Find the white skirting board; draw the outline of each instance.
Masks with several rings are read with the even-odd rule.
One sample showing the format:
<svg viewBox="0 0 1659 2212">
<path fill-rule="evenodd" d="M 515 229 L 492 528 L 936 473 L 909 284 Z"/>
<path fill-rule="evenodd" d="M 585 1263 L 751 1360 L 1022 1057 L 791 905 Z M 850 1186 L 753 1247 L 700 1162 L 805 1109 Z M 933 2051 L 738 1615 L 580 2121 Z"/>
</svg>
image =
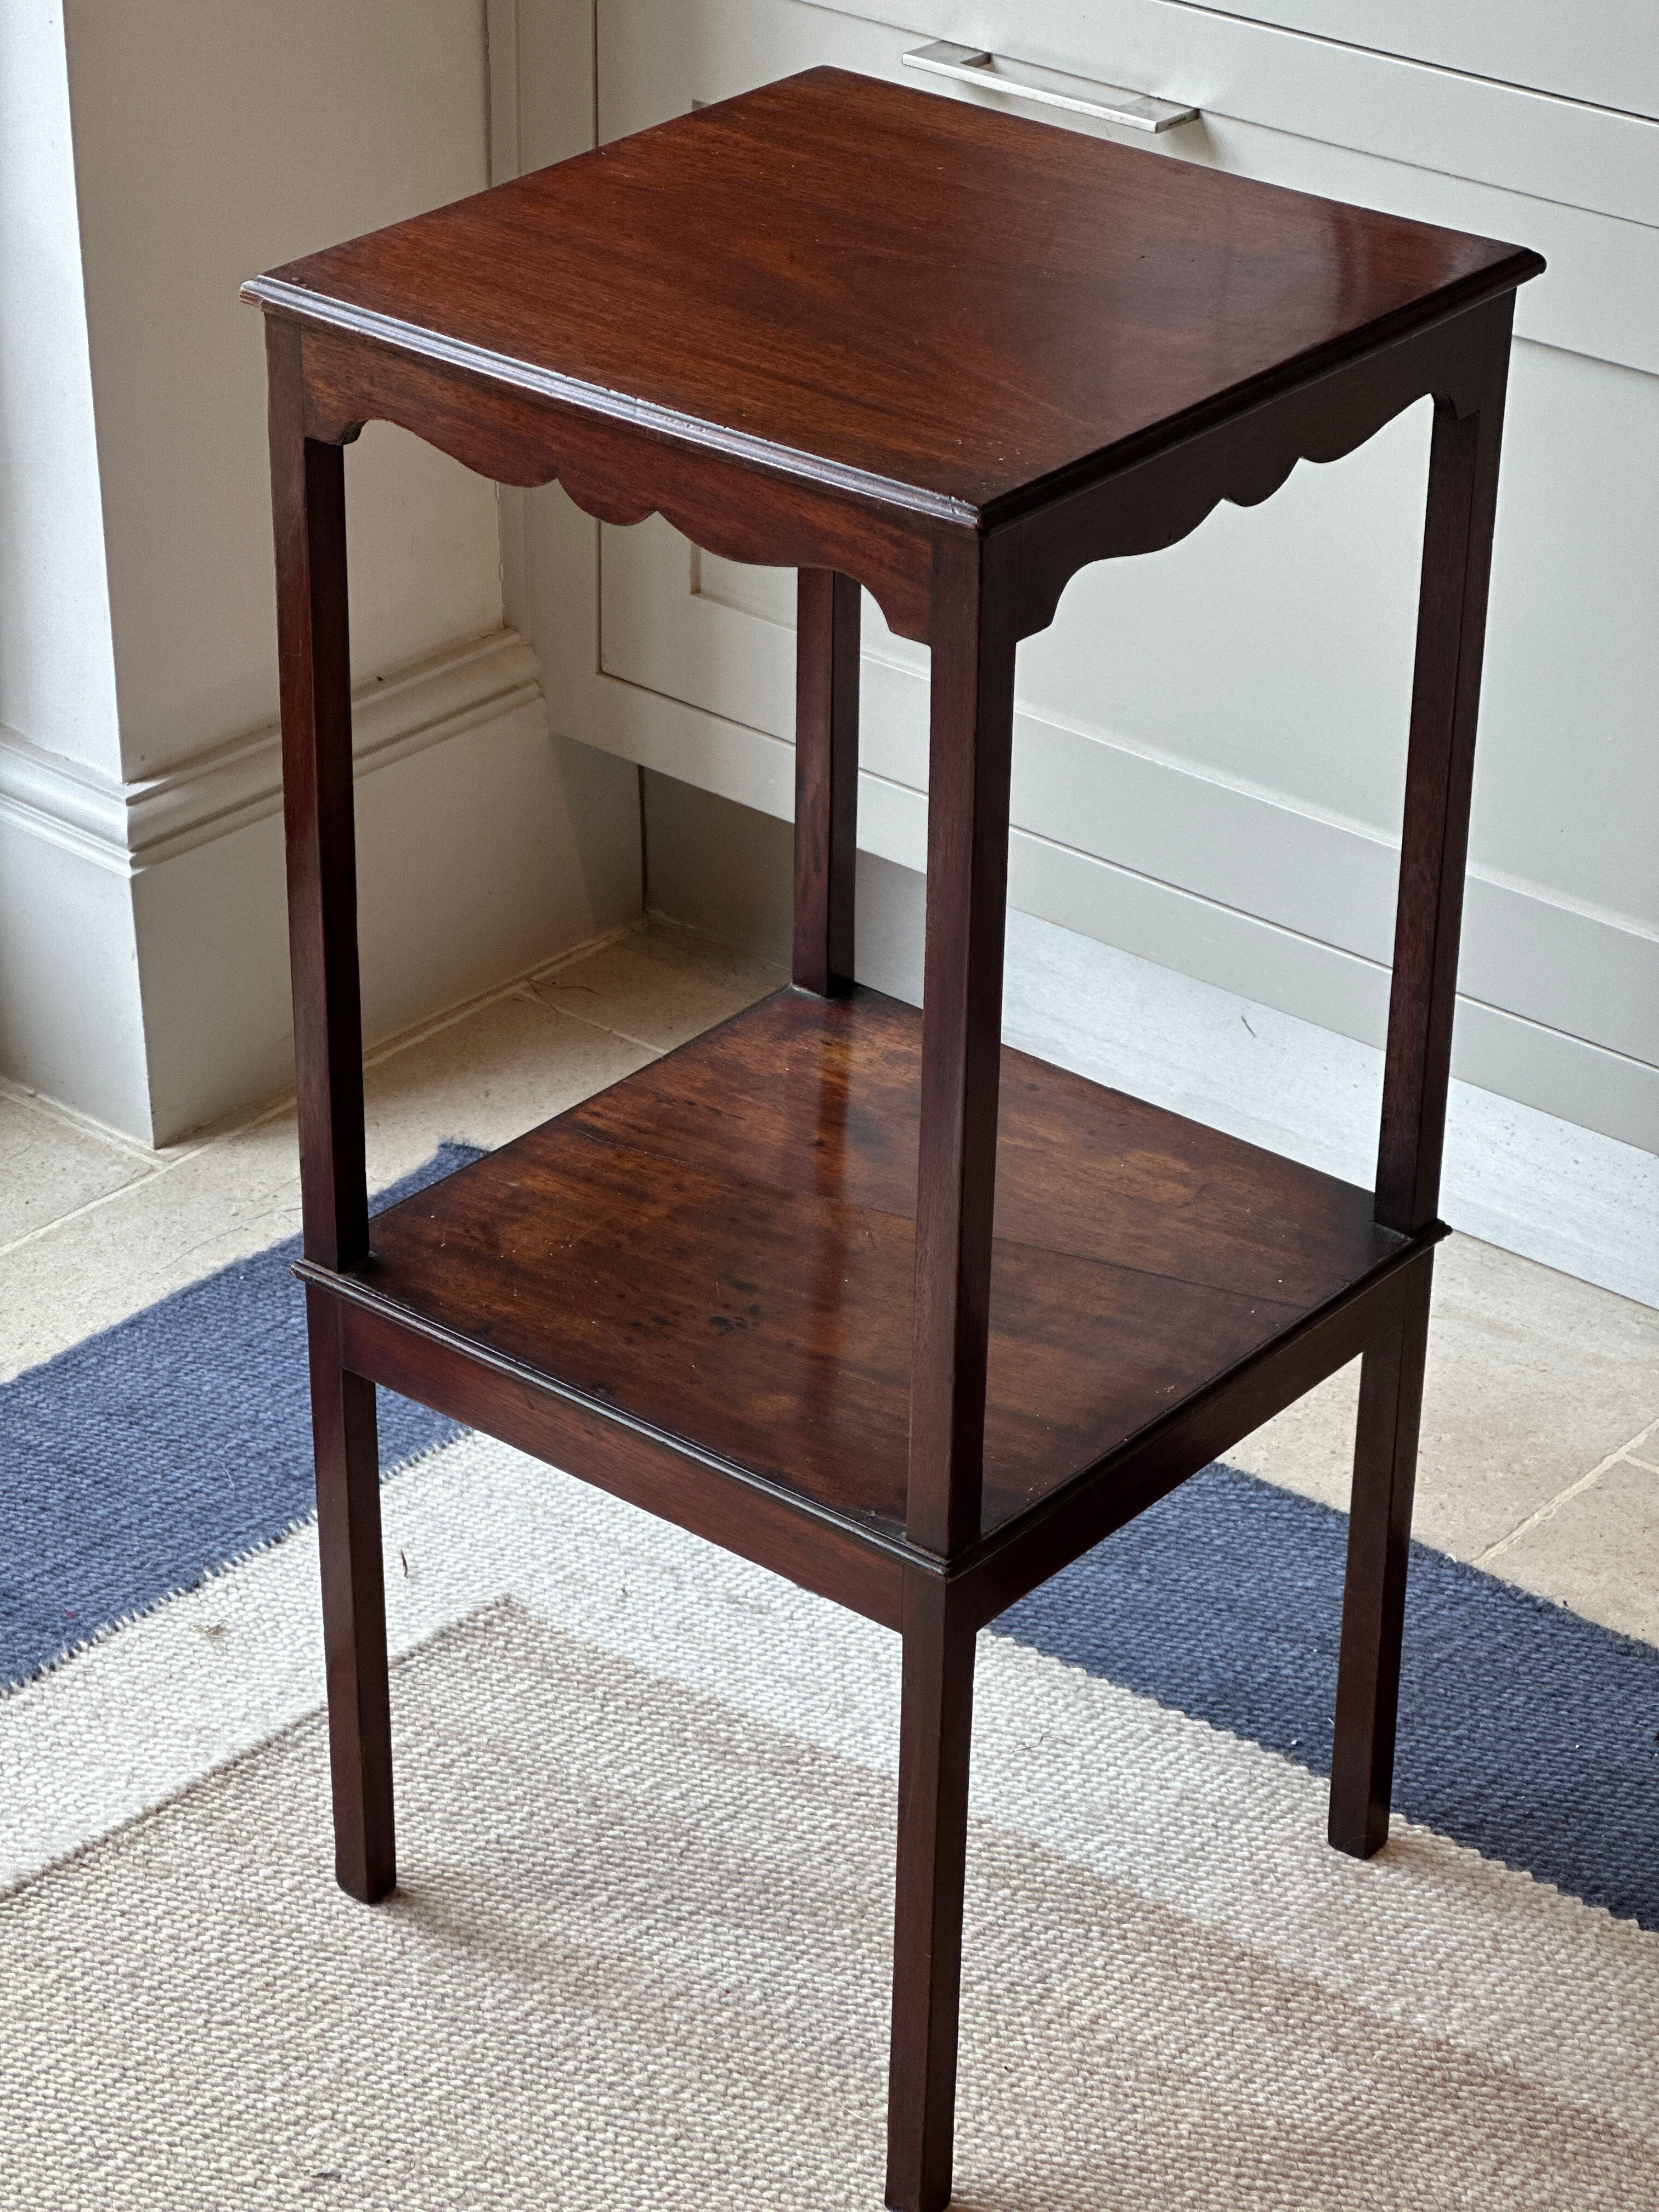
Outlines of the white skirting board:
<svg viewBox="0 0 1659 2212">
<path fill-rule="evenodd" d="M 146 782 L 120 786 L 0 733 L 0 1072 L 156 1146 L 284 1086 L 292 1073 L 277 732 L 258 731 Z M 366 684 L 354 700 L 364 1024 L 370 1040 L 437 1011 L 639 911 L 638 813 L 635 772 L 625 764 L 550 735 L 535 655 L 514 631 L 501 629 Z"/>
<path fill-rule="evenodd" d="M 1363 1186 L 1374 1182 L 1382 1054 L 1376 1048 L 1024 913 L 1009 919 L 1004 1031 L 1008 1043 Z M 1624 1295 L 1659 1307 L 1659 1157 L 1465 1082 L 1452 1083 L 1442 1212 L 1455 1229 Z M 646 898 L 650 908 L 750 950 L 788 959 L 791 835 L 789 824 L 663 775 L 646 775 Z M 921 1001 L 924 887 L 918 873 L 862 851 L 859 855 L 857 967 L 860 980 L 915 1004 Z"/>
</svg>

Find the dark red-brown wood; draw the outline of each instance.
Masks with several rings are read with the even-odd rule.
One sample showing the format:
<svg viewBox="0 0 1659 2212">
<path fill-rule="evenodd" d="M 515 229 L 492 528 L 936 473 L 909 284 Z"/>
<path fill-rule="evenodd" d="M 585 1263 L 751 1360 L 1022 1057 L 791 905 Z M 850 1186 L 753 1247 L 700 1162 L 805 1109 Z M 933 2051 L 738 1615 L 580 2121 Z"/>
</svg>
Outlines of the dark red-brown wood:
<svg viewBox="0 0 1659 2212">
<path fill-rule="evenodd" d="M 793 981 L 819 996 L 848 988 L 854 978 L 855 871 L 858 781 L 860 589 L 850 578 L 822 569 L 802 569 L 798 584 L 797 686 Z"/>
<path fill-rule="evenodd" d="M 350 1294 L 357 1285 L 332 1277 L 319 1287 L 340 1293 L 342 1355 L 355 1372 L 556 1466 L 579 1468 L 585 1480 L 891 1629 L 900 1627 L 902 1571 L 910 1557 L 890 1534 L 868 1524 L 847 1522 L 816 1502 L 572 1391 L 559 1389 L 509 1359 L 489 1357 L 440 1328 L 417 1327 L 408 1314 Z"/>
<path fill-rule="evenodd" d="M 946 1577 L 967 1592 L 975 1621 L 981 1625 L 1401 1324 L 1405 1279 L 1425 1261 L 1438 1232 L 1395 1246 L 1362 1277 L 1175 1402 L 1045 1496 L 1033 1500 L 947 1562 L 909 1545 L 895 1521 L 862 1508 L 842 1484 L 828 1501 L 652 1425 L 602 1389 L 591 1394 L 388 1298 L 368 1270 L 344 1276 L 301 1262 L 307 1280 L 342 1300 L 342 1354 L 351 1370 L 561 1466 L 579 1467 L 586 1479 L 895 1629 L 900 1626 L 902 1569 L 909 1565 Z"/>
<path fill-rule="evenodd" d="M 1378 1219 L 1410 1234 L 1434 1218 L 1438 1202 L 1485 629 L 1508 351 L 1507 343 L 1492 353 L 1487 389 L 1479 410 L 1460 417 L 1444 402 L 1437 408 L 1431 450 L 1376 1189 Z"/>
<path fill-rule="evenodd" d="M 1437 403 L 1431 459 L 1376 1187 L 1377 1220 L 1409 1234 L 1433 1223 L 1438 1208 L 1483 647 L 1508 355 L 1507 343 L 1490 348 L 1478 408 L 1461 415 L 1447 399 Z M 1425 1268 L 1400 1330 L 1365 1353 L 1362 1376 L 1333 1753 L 1329 1838 L 1339 1849 L 1368 1857 L 1387 1841 L 1413 1495 L 1428 1330 L 1429 1274 Z M 1512 302 L 1504 300 L 1483 312 L 1502 316 L 1505 340 Z"/>
<path fill-rule="evenodd" d="M 1376 1853 L 1388 1838 L 1412 1510 L 1429 1318 L 1431 1271 L 1426 1263 L 1411 1284 L 1398 1329 L 1367 1348 L 1364 1356 L 1341 1630 L 1328 1826 L 1329 1841 L 1337 1848 L 1362 1859 Z"/>
<path fill-rule="evenodd" d="M 912 1540 L 942 1555 L 957 1552 L 981 1531 L 997 1136 L 1015 645 L 1006 566 L 996 547 L 949 540 L 937 551 L 932 678 L 923 1037 L 907 1524 Z"/>
<path fill-rule="evenodd" d="M 1364 1357 L 1332 1784 L 1331 1839 L 1363 1855 L 1386 1836 L 1401 1638 L 1504 377 L 1514 287 L 1542 267 L 1529 252 L 1273 189 L 835 70 L 815 70 L 276 271 L 246 289 L 266 310 L 305 1231 L 339 1880 L 371 1899 L 395 1879 L 372 1389 L 384 1383 L 511 1441 L 901 1632 L 904 1664 L 887 2196 L 902 2212 L 935 2212 L 949 2197 L 975 1629 L 1349 1359 Z M 368 419 L 395 421 L 499 482 L 562 484 L 590 514 L 626 524 L 657 511 L 713 552 L 800 570 L 794 988 L 377 1219 L 370 1244 L 364 1187 L 341 450 Z M 1366 1194 L 999 1047 L 1015 653 L 1085 564 L 1173 544 L 1220 501 L 1267 498 L 1300 459 L 1335 459 L 1425 394 L 1436 402 L 1377 1190 Z M 934 657 L 924 1013 L 853 984 L 859 586 Z"/>
<path fill-rule="evenodd" d="M 787 990 L 375 1218 L 371 1256 L 349 1279 L 389 1305 L 820 1504 L 899 1533 L 906 1528 L 923 1020 L 913 1009 L 862 988 L 832 1000 Z M 1370 1194 L 1010 1049 L 1003 1052 L 994 1261 L 988 1248 L 990 1342 L 983 1506 L 966 1534 L 1001 1526 L 1392 1258 L 1402 1240 L 1374 1224 Z"/>
<path fill-rule="evenodd" d="M 278 632 L 290 958 L 293 992 L 305 1252 L 325 1267 L 351 1267 L 367 1249 L 366 1191 L 343 455 L 338 448 L 307 438 L 299 332 L 274 320 L 267 325 L 272 501 L 276 555 Z"/>
<path fill-rule="evenodd" d="M 1398 1327 L 1409 1279 L 1427 1263 L 1443 1229 L 1401 1246 L 1390 1261 L 1255 1353 L 1249 1355 L 1062 1487 L 952 1559 L 948 1573 L 970 1591 L 975 1620 L 982 1626 L 1117 1529 Z"/>
<path fill-rule="evenodd" d="M 365 1902 L 377 1902 L 396 1886 L 396 1857 L 375 1399 L 374 1384 L 342 1364 L 340 1306 L 319 1289 L 310 1290 L 307 1306 L 337 1881 L 343 1888 Z"/>
<path fill-rule="evenodd" d="M 870 586 L 895 629 L 928 635 L 930 544 L 942 532 L 1005 527 L 1133 477 L 1127 496 L 1084 501 L 1037 546 L 1014 614 L 1019 635 L 1048 622 L 1064 580 L 1046 573 L 1061 545 L 1108 541 L 1072 562 L 1174 542 L 1221 497 L 1261 498 L 1300 456 L 1336 458 L 1426 390 L 1445 390 L 1460 374 L 1437 332 L 1447 318 L 1506 293 L 1543 265 L 1528 251 L 1330 203 L 833 70 L 815 70 L 268 273 L 246 295 L 305 325 L 315 434 L 343 435 L 368 416 L 395 420 L 503 482 L 562 481 L 580 505 L 619 523 L 659 509 L 698 543 L 732 557 L 842 571 Z M 1212 433 L 1221 441 L 1194 480 L 1183 449 Z M 1391 365 L 1350 384 L 1346 372 L 1388 356 Z"/>
<path fill-rule="evenodd" d="M 951 2196 L 975 1655 L 975 1621 L 961 1590 L 912 1569 L 904 1582 L 896 1899 L 885 2198 L 895 2212 L 940 2212 Z"/>
<path fill-rule="evenodd" d="M 841 481 L 932 513 L 995 514 L 1000 501 L 1072 488 L 1135 441 L 1165 444 L 1208 412 L 1238 413 L 1269 392 L 1347 360 L 1360 333 L 1376 342 L 1512 286 L 1540 265 L 1525 250 L 1310 197 L 831 69 L 818 69 L 688 114 L 570 161 L 271 271 L 266 295 L 298 311 L 546 393 L 816 481 Z"/>
</svg>

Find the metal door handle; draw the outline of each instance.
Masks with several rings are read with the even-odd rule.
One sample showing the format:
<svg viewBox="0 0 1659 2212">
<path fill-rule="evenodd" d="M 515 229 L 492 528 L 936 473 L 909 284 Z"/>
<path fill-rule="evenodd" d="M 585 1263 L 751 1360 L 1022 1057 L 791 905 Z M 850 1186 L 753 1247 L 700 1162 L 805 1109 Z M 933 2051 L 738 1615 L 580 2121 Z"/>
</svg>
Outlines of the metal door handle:
<svg viewBox="0 0 1659 2212">
<path fill-rule="evenodd" d="M 902 60 L 908 66 L 971 84 L 987 86 L 1019 98 L 1065 109 L 1149 133 L 1158 133 L 1197 118 L 1198 110 L 1123 88 L 1106 85 L 941 40 L 904 53 Z"/>
</svg>

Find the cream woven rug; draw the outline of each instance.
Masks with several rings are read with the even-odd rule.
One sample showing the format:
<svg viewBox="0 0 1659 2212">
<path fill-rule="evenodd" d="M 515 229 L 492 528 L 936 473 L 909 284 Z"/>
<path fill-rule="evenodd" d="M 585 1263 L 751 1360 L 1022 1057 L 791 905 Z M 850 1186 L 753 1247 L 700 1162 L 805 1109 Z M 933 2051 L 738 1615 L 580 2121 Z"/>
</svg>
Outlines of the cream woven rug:
<svg viewBox="0 0 1659 2212">
<path fill-rule="evenodd" d="M 567 1551 L 521 1577 L 532 1603 L 499 1598 L 414 1648 L 394 1675 L 403 1887 L 370 1911 L 331 1885 L 322 1724 L 305 1717 L 0 1899 L 0 2206 L 88 2207 L 612 2208 L 874 2208 L 879 2204 L 892 1820 L 893 1640 L 619 1508 L 537 1470 L 534 1492 Z M 958 2203 L 982 2212 L 1481 2207 L 1630 2211 L 1659 2203 L 1659 2069 L 1653 1937 L 1427 1832 L 1405 1829 L 1369 1868 L 1335 1858 L 1322 1844 L 1323 1786 L 1290 1763 L 1001 1638 L 982 1639 L 959 2135 Z M 397 1592 L 400 1515 L 441 1550 L 449 1480 L 456 1525 L 524 1479 L 514 1529 L 521 1562 L 538 1542 L 526 1462 L 474 1439 L 391 1486 L 388 1553 Z M 211 1650 L 241 1588 L 285 1644 L 281 1581 L 314 1571 L 303 1536 L 188 1598 L 154 1632 Z M 77 1730 L 115 1724 L 94 1666 L 81 1720 L 49 1680 L 37 1710 L 73 1759 Z"/>
</svg>

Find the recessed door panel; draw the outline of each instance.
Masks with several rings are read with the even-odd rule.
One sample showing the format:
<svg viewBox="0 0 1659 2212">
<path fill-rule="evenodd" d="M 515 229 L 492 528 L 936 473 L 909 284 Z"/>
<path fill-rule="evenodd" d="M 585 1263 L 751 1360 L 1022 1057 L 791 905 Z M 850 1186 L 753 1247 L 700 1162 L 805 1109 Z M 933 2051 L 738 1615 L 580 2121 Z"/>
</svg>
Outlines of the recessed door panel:
<svg viewBox="0 0 1659 2212">
<path fill-rule="evenodd" d="M 1021 647 L 1014 796 L 1022 896 L 1039 904 L 1048 880 L 1101 885 L 1099 934 L 1126 942 L 1124 914 L 1139 914 L 1133 950 L 1237 981 L 1222 947 L 1236 921 L 1249 921 L 1265 997 L 1362 1033 L 1385 994 L 1429 431 L 1426 401 L 1339 465 L 1303 468 L 1260 509 L 1219 508 L 1189 539 L 1155 557 L 1103 564 L 1073 580 L 1051 629 Z M 1328 143 L 1341 116 L 1310 113 L 1306 137 L 1212 117 L 1197 139 L 1172 131 L 1140 158 L 1200 158 L 1282 182 L 1540 246 L 1553 268 L 1522 301 L 1557 286 L 1516 354 L 1495 574 L 1462 989 L 1498 1016 L 1650 1067 L 1659 1060 L 1659 790 L 1648 763 L 1659 666 L 1659 380 L 1625 364 L 1659 355 L 1659 232 Z M 600 663 L 605 678 L 677 703 L 726 737 L 702 749 L 723 763 L 714 786 L 776 813 L 789 809 L 794 579 L 699 554 L 657 518 L 635 530 L 600 532 Z M 928 87 L 901 64 L 918 28 L 789 0 L 601 0 L 599 56 L 600 136 L 609 137 L 824 61 Z M 861 842 L 919 866 L 927 776 L 927 653 L 890 635 L 866 597 Z M 704 781 L 696 761 L 656 751 L 653 763 Z M 1306 996 L 1315 953 L 1335 996 Z M 928 36 L 967 36 L 942 7 Z"/>
</svg>

